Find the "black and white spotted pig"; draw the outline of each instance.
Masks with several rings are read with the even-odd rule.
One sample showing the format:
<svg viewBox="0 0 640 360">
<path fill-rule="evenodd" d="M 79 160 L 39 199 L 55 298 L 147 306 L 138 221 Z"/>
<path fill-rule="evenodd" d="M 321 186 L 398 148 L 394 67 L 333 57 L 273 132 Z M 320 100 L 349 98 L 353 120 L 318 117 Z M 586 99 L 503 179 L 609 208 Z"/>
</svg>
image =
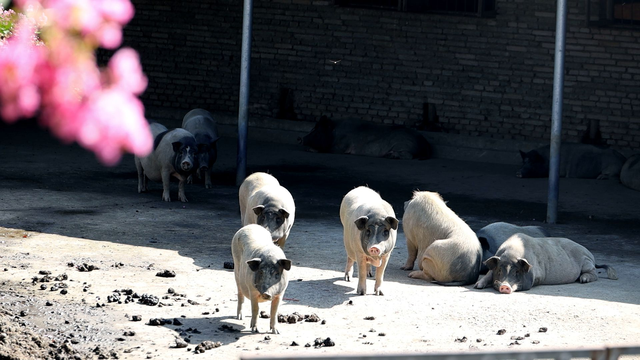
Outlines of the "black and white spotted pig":
<svg viewBox="0 0 640 360">
<path fill-rule="evenodd" d="M 575 282 L 586 283 L 599 280 L 595 269 L 600 268 L 606 269 L 609 279 L 617 279 L 616 271 L 608 265 L 596 265 L 593 254 L 583 246 L 567 238 L 549 237 L 536 238 L 523 234 L 515 234 L 502 244 L 494 256 L 488 259 L 485 263 L 490 271 L 476 283 L 474 287 L 480 289 L 491 285 L 501 293 L 509 294 L 516 291 L 526 291 L 537 285 L 545 285 L 566 284 Z"/>
<path fill-rule="evenodd" d="M 170 201 L 170 180 L 171 176 L 176 177 L 179 181 L 178 197 L 183 203 L 188 201 L 185 195 L 184 186 L 188 176 L 192 175 L 197 170 L 197 163 L 195 155 L 197 147 L 195 137 L 189 132 L 181 128 L 177 128 L 169 131 L 164 125 L 155 122 L 150 124 L 151 131 L 154 138 L 154 147 L 152 152 L 147 156 L 142 158 L 134 157 L 138 175 L 138 193 L 145 192 L 147 188 L 147 178 L 153 181 L 162 182 L 163 186 L 162 200 L 166 201 Z"/>
</svg>

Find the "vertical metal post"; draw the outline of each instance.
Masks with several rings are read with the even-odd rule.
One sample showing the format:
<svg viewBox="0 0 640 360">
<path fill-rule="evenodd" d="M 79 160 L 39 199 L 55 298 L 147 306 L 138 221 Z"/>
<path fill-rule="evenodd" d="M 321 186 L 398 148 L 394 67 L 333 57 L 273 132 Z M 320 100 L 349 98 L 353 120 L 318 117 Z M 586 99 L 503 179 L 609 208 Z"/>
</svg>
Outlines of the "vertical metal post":
<svg viewBox="0 0 640 360">
<path fill-rule="evenodd" d="M 239 99 L 238 128 L 237 174 L 236 177 L 236 185 L 240 185 L 246 176 L 247 158 L 247 144 L 248 122 L 249 89 L 250 69 L 251 44 L 252 22 L 252 12 L 253 4 L 252 0 L 244 0 L 243 19 L 242 45 L 241 50 L 241 69 Z"/>
<path fill-rule="evenodd" d="M 557 212 L 559 192 L 559 174 L 560 152 L 561 141 L 562 119 L 563 91 L 564 79 L 564 66 L 567 10 L 567 0 L 557 0 L 556 26 L 555 49 L 554 79 L 553 92 L 552 119 L 550 145 L 549 180 L 549 185 L 547 215 L 547 223 L 555 224 L 557 220 Z"/>
</svg>

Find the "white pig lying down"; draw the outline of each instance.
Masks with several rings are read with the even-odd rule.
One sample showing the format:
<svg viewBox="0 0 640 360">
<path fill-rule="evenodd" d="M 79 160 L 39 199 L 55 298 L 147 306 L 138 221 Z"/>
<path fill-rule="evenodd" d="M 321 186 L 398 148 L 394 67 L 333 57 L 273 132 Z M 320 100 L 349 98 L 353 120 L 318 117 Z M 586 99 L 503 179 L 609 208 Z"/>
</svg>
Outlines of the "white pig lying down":
<svg viewBox="0 0 640 360">
<path fill-rule="evenodd" d="M 141 158 L 136 156 L 134 159 L 138 175 L 138 193 L 146 192 L 147 186 L 147 178 L 153 181 L 161 181 L 163 185 L 162 201 L 170 201 L 170 180 L 172 176 L 177 178 L 179 182 L 178 198 L 183 202 L 187 202 L 184 188 L 187 178 L 197 170 L 197 164 L 196 153 L 197 147 L 195 137 L 189 132 L 181 128 L 169 130 L 163 125 L 155 122 L 151 122 L 150 127 L 154 140 L 154 145 L 153 150 L 148 156 Z"/>
<path fill-rule="evenodd" d="M 295 220 L 295 203 L 293 198 L 289 191 L 284 187 L 280 185 L 277 179 L 271 175 L 263 172 L 256 172 L 247 177 L 240 186 L 239 191 L 239 202 L 242 225 L 257 224 L 269 230 L 273 241 L 283 248 L 288 237 Z"/>
<path fill-rule="evenodd" d="M 345 280 L 350 281 L 350 272 L 355 261 L 358 265 L 358 279 L 357 294 L 366 295 L 366 279 L 369 272 L 369 264 L 377 268 L 375 278 L 374 295 L 383 295 L 381 287 L 386 267 L 391 253 L 395 245 L 399 220 L 398 222 L 391 205 L 380 197 L 378 193 L 368 187 L 360 186 L 347 193 L 341 202 L 340 211 L 340 217 L 343 228 L 344 244 L 347 255 L 347 261 L 345 269 Z"/>
<path fill-rule="evenodd" d="M 480 289 L 491 285 L 501 293 L 509 294 L 516 291 L 526 291 L 537 285 L 547 285 L 566 284 L 575 282 L 586 283 L 599 280 L 596 269 L 601 268 L 605 269 L 609 279 L 617 280 L 616 270 L 607 265 L 597 265 L 592 253 L 581 245 L 567 238 L 551 237 L 536 238 L 523 234 L 515 234 L 501 245 L 494 256 L 485 261 L 490 271 L 476 283 L 474 287 Z"/>
<path fill-rule="evenodd" d="M 547 237 L 551 235 L 543 228 L 539 226 L 519 226 L 504 222 L 494 222 L 482 228 L 476 232 L 479 241 L 482 247 L 482 265 L 480 271 L 481 275 L 487 273 L 488 269 L 484 262 L 495 254 L 497 250 L 508 238 L 517 233 L 523 233 L 533 237 Z"/>
<path fill-rule="evenodd" d="M 482 249 L 479 241 L 472 229 L 446 205 L 439 193 L 426 191 L 415 191 L 411 200 L 405 203 L 405 211 L 403 217 L 403 227 L 407 242 L 408 258 L 402 270 L 413 270 L 416 258 L 420 269 L 410 272 L 409 277 L 422 279 L 444 285 L 466 285 L 475 283 L 478 278 L 482 257 Z"/>
<path fill-rule="evenodd" d="M 242 320 L 242 307 L 245 297 L 250 299 L 252 316 L 251 321 L 251 332 L 258 332 L 257 323 L 260 302 L 271 301 L 270 324 L 270 331 L 275 334 L 279 333 L 276 328 L 278 307 L 288 285 L 288 272 L 291 268 L 291 260 L 286 259 L 285 255 L 281 248 L 272 242 L 270 233 L 264 228 L 256 224 L 250 224 L 237 231 L 232 240 L 232 254 L 234 261 L 234 272 L 238 293 L 237 319 Z"/>
</svg>

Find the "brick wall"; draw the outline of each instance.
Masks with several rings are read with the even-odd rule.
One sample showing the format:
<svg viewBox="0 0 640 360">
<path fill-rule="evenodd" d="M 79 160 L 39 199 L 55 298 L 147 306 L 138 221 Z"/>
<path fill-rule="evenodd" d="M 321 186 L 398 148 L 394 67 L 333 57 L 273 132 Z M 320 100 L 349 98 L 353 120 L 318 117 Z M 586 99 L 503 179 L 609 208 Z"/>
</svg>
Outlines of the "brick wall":
<svg viewBox="0 0 640 360">
<path fill-rule="evenodd" d="M 302 120 L 315 120 L 322 114 L 335 118 L 360 118 L 375 122 L 413 124 L 422 121 L 425 103 L 435 104 L 442 127 L 447 132 L 495 138 L 542 140 L 548 138 L 551 116 L 556 2 L 549 0 L 497 0 L 497 16 L 491 19 L 408 13 L 336 7 L 331 0 L 254 0 L 250 111 L 252 116 L 276 117 L 282 88 L 291 89 L 295 115 Z M 220 0 L 200 1 L 133 0 L 137 15 L 125 30 L 125 43 L 139 50 L 150 83 L 143 100 L 149 109 L 168 108 L 187 110 L 197 106 L 220 112 L 237 112 L 239 87 L 242 20 L 242 1 Z M 586 27 L 584 0 L 569 0 L 569 20 L 567 28 L 563 138 L 569 141 L 579 141 L 590 119 L 599 120 L 603 138 L 612 146 L 627 150 L 640 148 L 640 30 Z"/>
</svg>

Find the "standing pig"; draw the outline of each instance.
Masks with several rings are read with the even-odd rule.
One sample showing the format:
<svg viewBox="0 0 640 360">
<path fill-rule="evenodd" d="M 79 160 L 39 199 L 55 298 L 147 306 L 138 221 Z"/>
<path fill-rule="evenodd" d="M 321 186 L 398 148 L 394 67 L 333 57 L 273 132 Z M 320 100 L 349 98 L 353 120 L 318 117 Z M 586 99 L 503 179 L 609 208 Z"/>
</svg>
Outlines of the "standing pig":
<svg viewBox="0 0 640 360">
<path fill-rule="evenodd" d="M 612 149 L 604 149 L 588 144 L 580 144 L 562 143 L 560 150 L 559 177 L 576 178 L 606 179 L 619 177 L 621 169 L 625 161 L 625 156 Z M 520 151 L 522 159 L 522 168 L 516 173 L 516 177 L 531 178 L 548 177 L 549 169 L 550 147 L 547 145 L 525 153 Z"/>
<path fill-rule="evenodd" d="M 484 262 L 495 254 L 497 250 L 508 238 L 517 233 L 522 233 L 534 237 L 548 237 L 549 235 L 546 230 L 539 226 L 519 226 L 504 222 L 494 222 L 480 229 L 476 234 L 483 250 L 482 259 L 483 264 L 479 273 L 484 274 L 488 271 L 488 269 Z"/>
<path fill-rule="evenodd" d="M 366 280 L 368 273 L 368 264 L 375 266 L 376 270 L 374 295 L 383 295 L 381 287 L 385 270 L 390 256 L 396 242 L 398 221 L 390 204 L 382 199 L 378 193 L 367 187 L 362 186 L 349 191 L 343 199 L 340 208 L 340 217 L 344 232 L 344 243 L 347 255 L 347 261 L 345 269 L 345 280 L 350 281 L 349 274 L 355 261 L 358 263 L 358 280 L 357 293 L 364 296 L 366 292 Z"/>
<path fill-rule="evenodd" d="M 448 207 L 438 193 L 425 191 L 415 191 L 411 200 L 405 204 L 405 212 L 403 218 L 403 228 L 407 240 L 408 258 L 402 270 L 412 270 L 417 257 L 420 256 L 419 271 L 409 272 L 409 277 L 432 281 L 445 285 L 461 285 L 472 284 L 478 279 L 482 255 L 482 248 L 473 230 Z"/>
<path fill-rule="evenodd" d="M 357 120 L 333 121 L 323 115 L 311 132 L 301 139 L 302 144 L 318 152 L 327 153 L 349 154 L 397 159 L 428 159 L 431 155 L 431 146 L 425 138 L 418 131 L 399 125 L 386 125 Z"/>
<path fill-rule="evenodd" d="M 239 191 L 239 201 L 242 225 L 257 224 L 267 229 L 271 234 L 272 240 L 283 249 L 295 219 L 295 204 L 292 196 L 288 190 L 279 184 L 278 180 L 271 175 L 261 172 L 256 172 L 247 177 L 240 186 Z"/>
<path fill-rule="evenodd" d="M 474 287 L 480 289 L 484 288 L 492 284 L 495 289 L 501 293 L 509 294 L 516 291 L 526 291 L 537 285 L 548 285 L 572 283 L 578 280 L 582 283 L 586 283 L 598 280 L 596 268 L 604 268 L 607 272 L 607 276 L 611 279 L 617 279 L 616 271 L 608 265 L 596 265 L 593 254 L 583 246 L 569 239 L 564 238 L 546 237 L 536 238 L 523 234 L 515 234 L 502 244 L 494 256 L 488 259 L 485 263 L 490 271 L 476 283 Z"/>
<path fill-rule="evenodd" d="M 257 323 L 259 307 L 259 302 L 271 301 L 270 324 L 270 331 L 275 334 L 279 333 L 276 327 L 278 307 L 288 285 L 288 272 L 291 268 L 291 260 L 286 259 L 284 252 L 272 242 L 270 233 L 260 225 L 252 224 L 244 227 L 237 231 L 232 240 L 232 254 L 234 261 L 234 273 L 238 291 L 237 319 L 242 320 L 242 307 L 245 297 L 251 301 L 252 318 L 250 327 L 252 332 L 258 332 Z"/>
<path fill-rule="evenodd" d="M 172 175 L 179 180 L 179 188 L 178 195 L 181 202 L 188 202 L 184 190 L 184 185 L 187 179 L 197 168 L 196 153 L 196 141 L 193 135 L 180 127 L 170 131 L 164 126 L 158 123 L 151 123 L 150 126 L 154 140 L 154 147 L 152 153 L 147 156 L 142 158 L 134 157 L 138 175 L 138 193 L 145 192 L 147 187 L 147 178 L 153 181 L 161 181 L 163 185 L 163 190 L 162 199 L 165 201 L 170 201 L 170 179 Z"/>
<path fill-rule="evenodd" d="M 204 178 L 205 188 L 212 188 L 211 177 L 212 168 L 217 158 L 217 147 L 216 143 L 219 138 L 216 123 L 209 111 L 202 109 L 193 109 L 184 116 L 182 124 L 182 128 L 192 133 L 196 139 L 198 164 L 197 174 L 200 179 Z M 191 183 L 193 177 L 189 177 L 188 182 Z"/>
</svg>

